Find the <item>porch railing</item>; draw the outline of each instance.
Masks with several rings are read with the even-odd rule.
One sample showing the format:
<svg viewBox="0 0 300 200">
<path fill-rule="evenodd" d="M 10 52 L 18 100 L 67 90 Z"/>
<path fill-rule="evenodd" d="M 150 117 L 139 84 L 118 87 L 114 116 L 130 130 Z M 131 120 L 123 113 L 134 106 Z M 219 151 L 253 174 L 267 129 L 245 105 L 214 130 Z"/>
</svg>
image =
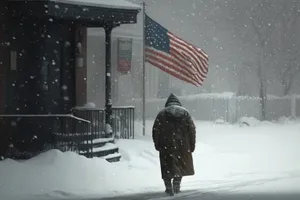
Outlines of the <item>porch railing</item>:
<svg viewBox="0 0 300 200">
<path fill-rule="evenodd" d="M 77 117 L 87 120 L 91 122 L 91 132 L 96 138 L 100 138 L 105 136 L 105 114 L 104 110 L 98 109 L 88 108 L 84 108 L 78 107 L 80 108 L 73 108 L 72 110 L 72 114 Z"/>
<path fill-rule="evenodd" d="M 127 139 L 134 139 L 134 107 L 132 106 L 128 106 L 126 107 L 113 107 L 112 110 L 112 126 L 113 134 L 114 132 L 116 138 Z M 87 120 L 91 122 L 91 131 L 93 135 L 97 135 L 99 137 L 107 137 L 105 134 L 105 110 L 103 109 L 92 108 L 80 107 L 75 107 L 77 108 L 73 108 L 73 112 L 72 113 L 76 116 Z"/>
<path fill-rule="evenodd" d="M 87 152 L 87 157 L 92 157 L 92 146 L 91 123 L 87 120 L 82 119 L 71 115 L 0 115 L 0 156 L 21 159 L 25 159 L 33 156 L 43 151 L 53 149 L 57 149 L 61 151 L 72 151 L 79 154 L 81 150 Z"/>
<path fill-rule="evenodd" d="M 112 114 L 113 119 L 112 128 L 117 138 L 126 139 L 134 139 L 135 136 L 134 131 L 134 118 L 135 120 L 134 111 L 134 107 L 132 106 L 128 106 L 126 107 L 113 107 Z"/>
</svg>

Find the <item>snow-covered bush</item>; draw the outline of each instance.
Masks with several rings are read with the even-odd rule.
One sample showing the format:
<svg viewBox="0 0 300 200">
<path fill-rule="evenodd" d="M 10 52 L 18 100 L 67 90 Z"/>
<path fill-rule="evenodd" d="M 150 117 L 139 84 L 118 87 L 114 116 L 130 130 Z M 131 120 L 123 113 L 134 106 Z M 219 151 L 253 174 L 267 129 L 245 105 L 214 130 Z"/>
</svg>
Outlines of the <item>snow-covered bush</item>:
<svg viewBox="0 0 300 200">
<path fill-rule="evenodd" d="M 277 118 L 277 123 L 282 124 L 288 124 L 292 122 L 292 121 L 296 121 L 291 117 L 287 117 L 286 116 L 282 117 L 281 116 L 278 120 Z"/>
<path fill-rule="evenodd" d="M 256 126 L 260 124 L 261 122 L 257 119 L 254 117 L 242 117 L 238 120 L 238 124 L 241 126 Z"/>
<path fill-rule="evenodd" d="M 218 124 L 227 124 L 227 122 L 223 119 L 222 118 L 215 120 L 215 122 L 213 123 Z"/>
</svg>

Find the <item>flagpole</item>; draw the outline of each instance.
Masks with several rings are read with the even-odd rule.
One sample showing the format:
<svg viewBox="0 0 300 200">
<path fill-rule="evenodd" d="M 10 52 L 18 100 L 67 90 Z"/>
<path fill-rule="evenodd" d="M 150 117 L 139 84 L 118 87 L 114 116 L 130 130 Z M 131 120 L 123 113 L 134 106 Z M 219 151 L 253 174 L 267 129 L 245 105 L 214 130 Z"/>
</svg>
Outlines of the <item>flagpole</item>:
<svg viewBox="0 0 300 200">
<path fill-rule="evenodd" d="M 147 135 L 146 134 L 146 113 L 145 115 L 146 109 L 146 81 L 145 58 L 145 16 L 146 12 L 145 11 L 146 3 L 144 2 L 142 3 L 143 7 L 143 40 L 143 64 L 142 69 L 143 73 L 142 90 L 142 101 L 143 107 L 142 111 L 143 115 L 143 136 Z"/>
</svg>

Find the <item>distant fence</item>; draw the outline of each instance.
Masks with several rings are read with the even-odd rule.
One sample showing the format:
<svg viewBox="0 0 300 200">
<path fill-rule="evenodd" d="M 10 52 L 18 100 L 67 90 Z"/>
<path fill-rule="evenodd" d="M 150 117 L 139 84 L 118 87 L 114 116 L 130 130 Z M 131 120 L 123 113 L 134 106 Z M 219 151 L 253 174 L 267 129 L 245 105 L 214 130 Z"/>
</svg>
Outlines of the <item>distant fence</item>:
<svg viewBox="0 0 300 200">
<path fill-rule="evenodd" d="M 214 121 L 220 119 L 224 120 L 231 123 L 235 123 L 239 119 L 242 117 L 254 117 L 260 120 L 262 119 L 260 100 L 258 97 L 234 96 L 223 97 L 213 96 L 215 95 L 207 96 L 196 95 L 191 97 L 179 97 L 180 100 L 184 107 L 188 109 L 192 115 L 194 119 L 198 120 L 209 121 Z M 266 120 L 270 121 L 279 119 L 281 117 L 300 117 L 300 96 L 293 96 L 291 97 L 268 97 L 266 101 L 266 105 L 265 109 L 266 113 Z M 163 108 L 166 101 L 166 99 L 153 99 L 146 101 L 146 110 L 145 114 L 147 119 L 154 119 L 159 111 Z M 135 100 L 126 102 L 135 106 L 135 114 L 137 119 L 142 119 L 142 104 L 140 100 Z"/>
</svg>

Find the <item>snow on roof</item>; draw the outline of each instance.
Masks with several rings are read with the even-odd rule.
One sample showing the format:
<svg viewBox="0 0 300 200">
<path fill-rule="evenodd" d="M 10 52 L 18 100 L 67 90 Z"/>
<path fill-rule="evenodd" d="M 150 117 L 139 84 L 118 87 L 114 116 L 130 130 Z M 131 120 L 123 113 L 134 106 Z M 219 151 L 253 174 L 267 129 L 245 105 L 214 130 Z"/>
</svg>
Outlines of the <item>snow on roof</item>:
<svg viewBox="0 0 300 200">
<path fill-rule="evenodd" d="M 108 8 L 126 9 L 135 10 L 140 10 L 141 8 L 141 6 L 132 3 L 125 0 L 49 0 L 61 3 L 73 4 L 89 6 L 101 7 Z"/>
</svg>

